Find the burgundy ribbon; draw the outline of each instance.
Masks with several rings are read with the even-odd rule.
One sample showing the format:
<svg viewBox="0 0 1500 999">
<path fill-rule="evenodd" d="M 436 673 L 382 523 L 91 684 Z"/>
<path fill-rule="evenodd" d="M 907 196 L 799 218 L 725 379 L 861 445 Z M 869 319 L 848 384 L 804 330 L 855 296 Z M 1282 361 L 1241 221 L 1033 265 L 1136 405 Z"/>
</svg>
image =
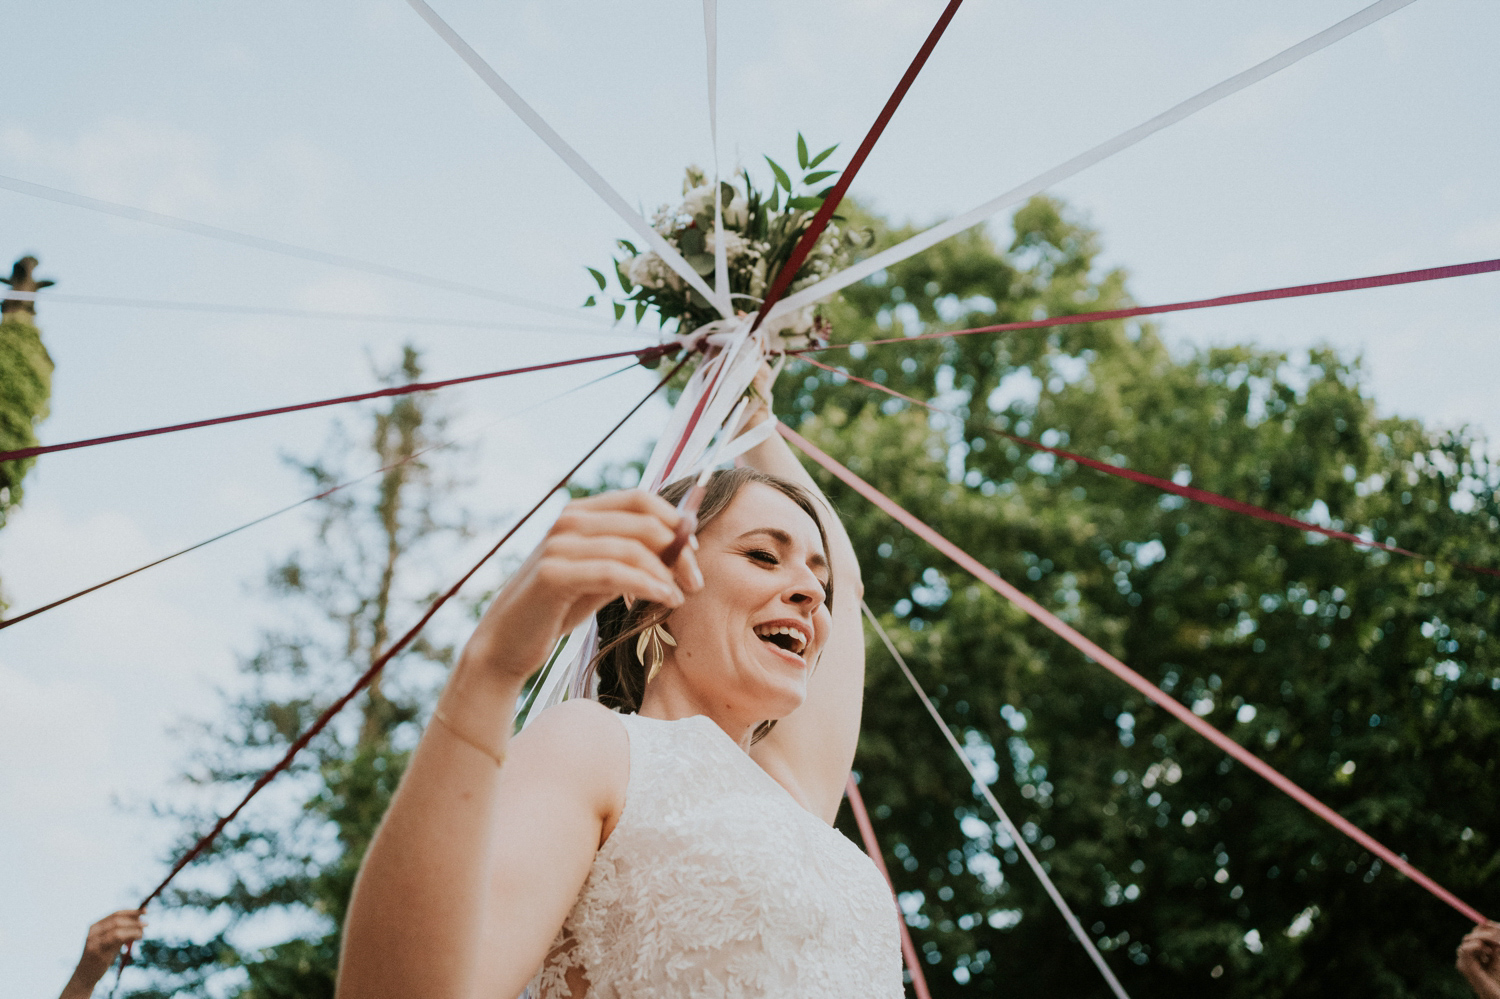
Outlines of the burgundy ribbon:
<svg viewBox="0 0 1500 999">
<path fill-rule="evenodd" d="M 1423 561 L 1439 561 L 1470 571 L 1500 577 L 1500 570 L 1437 558 L 1287 516 L 1268 509 L 1198 488 L 1179 485 L 1172 481 L 1086 457 L 988 426 L 989 432 L 1026 447 L 1051 454 L 1101 472 L 1171 493 L 1196 502 L 1212 505 L 1242 515 L 1323 535 L 1334 539 Z M 894 397 L 956 420 L 961 418 L 927 402 L 804 355 L 803 361 Z"/>
<path fill-rule="evenodd" d="M 326 708 L 306 731 L 293 742 L 279 761 L 258 777 L 238 803 L 177 860 L 163 879 L 141 902 L 139 908 L 143 909 L 159 896 L 181 871 L 211 845 L 224 829 L 263 788 L 288 768 L 295 758 L 332 720 L 340 711 L 374 680 L 391 660 L 405 649 L 442 606 L 452 598 L 546 502 L 557 491 L 563 488 L 589 459 L 637 412 L 668 383 L 687 362 L 690 357 L 684 357 L 638 402 L 555 484 L 548 488 L 535 505 L 510 527 L 493 547 L 454 584 L 434 600 L 415 624 L 375 660 L 349 690 Z M 124 956 L 125 965 L 130 962 L 130 950 L 127 946 Z"/>
<path fill-rule="evenodd" d="M 455 441 L 433 444 L 397 461 L 299 500 L 169 554 L 10 618 L 0 619 L 0 630 L 14 625 L 213 543 L 270 520 L 315 501 L 323 499 L 351 486 L 404 465 L 430 452 L 451 446 Z M 602 377 L 607 378 L 631 369 L 635 365 L 628 365 Z M 594 384 L 602 378 L 586 383 L 584 387 Z M 570 389 L 565 395 L 577 389 Z"/>
<path fill-rule="evenodd" d="M 200 428 L 337 405 L 438 389 L 450 386 L 599 361 L 628 357 L 634 357 L 643 362 L 680 350 L 676 343 L 551 362 L 430 382 L 412 383 L 369 392 L 118 434 L 51 445 L 34 446 L 0 453 L 0 462 L 23 459 L 39 455 Z"/>
<path fill-rule="evenodd" d="M 954 331 L 943 331 L 901 337 L 859 341 L 798 349 L 789 353 L 802 354 L 818 351 L 847 348 L 856 345 L 871 346 L 959 336 L 1073 325 L 1279 299 L 1294 298 L 1423 282 L 1500 271 L 1500 258 L 1481 261 L 1343 280 L 1287 287 L 1151 306 L 1136 307 L 998 324 Z"/>
<path fill-rule="evenodd" d="M 867 854 L 876 866 L 894 895 L 894 887 L 866 808 L 852 772 L 846 783 L 846 793 Z M 908 930 L 904 916 L 897 900 L 897 915 L 903 958 L 918 999 L 930 999 L 919 956 Z"/>
<path fill-rule="evenodd" d="M 778 423 L 777 430 L 787 439 L 824 468 L 1086 656 L 1101 665 L 1209 741 L 1325 821 L 1476 924 L 1485 922 L 1482 914 L 1274 768 L 1076 630 L 905 509 L 784 424 Z"/>
<path fill-rule="evenodd" d="M 951 0 L 926 39 L 840 177 L 797 243 L 791 256 L 778 272 L 759 308 L 752 325 L 752 332 L 760 326 L 772 308 L 785 292 L 831 218 L 857 173 L 941 37 L 963 0 Z M 685 445 L 701 418 L 708 396 L 706 391 L 690 416 L 678 444 L 665 467 L 670 470 L 674 466 Z"/>
<path fill-rule="evenodd" d="M 800 239 L 789 259 L 778 272 L 760 307 L 753 328 L 758 327 L 785 292 L 839 205 L 852 182 L 957 11 L 963 0 L 950 0 L 846 167 Z"/>
</svg>

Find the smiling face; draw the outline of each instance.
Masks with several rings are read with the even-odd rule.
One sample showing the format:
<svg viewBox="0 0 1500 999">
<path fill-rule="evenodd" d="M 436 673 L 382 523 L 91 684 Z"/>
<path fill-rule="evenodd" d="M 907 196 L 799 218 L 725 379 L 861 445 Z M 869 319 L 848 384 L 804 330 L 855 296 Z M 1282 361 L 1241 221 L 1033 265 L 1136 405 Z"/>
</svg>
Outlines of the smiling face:
<svg viewBox="0 0 1500 999">
<path fill-rule="evenodd" d="M 790 497 L 765 484 L 752 482 L 743 487 L 726 508 L 699 533 L 698 559 L 705 586 L 669 615 L 664 625 L 678 643 L 669 651 L 659 680 L 673 703 L 683 698 L 726 727 L 752 727 L 762 721 L 784 717 L 805 700 L 809 673 L 828 639 L 832 622 L 826 599 L 829 570 L 818 526 Z"/>
</svg>

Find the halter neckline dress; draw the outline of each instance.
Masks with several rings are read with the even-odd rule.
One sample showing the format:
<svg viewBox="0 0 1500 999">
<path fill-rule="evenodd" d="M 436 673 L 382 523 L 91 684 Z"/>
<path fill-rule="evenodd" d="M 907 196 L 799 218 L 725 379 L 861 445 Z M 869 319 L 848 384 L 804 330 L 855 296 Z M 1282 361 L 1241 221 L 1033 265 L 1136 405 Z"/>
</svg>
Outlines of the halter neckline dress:
<svg viewBox="0 0 1500 999">
<path fill-rule="evenodd" d="M 888 886 L 871 860 L 846 837 L 806 810 L 710 719 L 702 715 L 671 721 L 621 714 L 630 743 L 630 769 L 624 806 L 613 832 L 598 853 L 582 889 L 529 993 L 535 999 L 734 999 L 901 999 L 904 994 L 897 911 Z"/>
</svg>

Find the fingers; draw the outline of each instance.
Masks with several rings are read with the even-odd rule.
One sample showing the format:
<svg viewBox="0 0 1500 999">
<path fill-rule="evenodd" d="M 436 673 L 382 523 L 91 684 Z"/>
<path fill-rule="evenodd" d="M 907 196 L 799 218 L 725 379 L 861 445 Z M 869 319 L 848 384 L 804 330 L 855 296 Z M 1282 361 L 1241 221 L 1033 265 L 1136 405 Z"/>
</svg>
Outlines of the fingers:
<svg viewBox="0 0 1500 999">
<path fill-rule="evenodd" d="M 590 537 L 615 536 L 635 539 L 658 553 L 670 544 L 675 534 L 675 527 L 670 527 L 654 514 L 625 511 L 569 511 L 558 518 L 556 532 Z"/>
<path fill-rule="evenodd" d="M 642 561 L 635 549 L 624 549 L 612 542 L 625 539 L 638 544 L 655 556 L 665 555 L 676 548 L 677 533 L 682 526 L 682 515 L 662 498 L 639 490 L 632 490 L 592 497 L 571 503 L 554 525 L 549 544 L 555 544 L 557 554 L 575 557 L 581 552 L 575 540 L 586 539 L 591 548 L 581 554 L 592 556 L 602 554 L 624 558 L 637 567 L 651 572 L 682 593 L 697 592 L 702 586 L 702 575 L 695 556 L 689 551 L 673 556 L 671 567 Z M 675 594 L 670 600 L 659 594 L 643 592 L 634 595 L 677 606 L 681 601 Z M 690 537 L 690 548 L 696 548 L 696 539 Z"/>
<path fill-rule="evenodd" d="M 674 608 L 681 605 L 684 599 L 682 592 L 670 579 L 670 575 L 654 555 L 646 555 L 655 568 L 645 567 L 631 560 L 606 557 L 591 557 L 585 552 L 572 557 L 549 558 L 538 570 L 539 577 L 545 585 L 575 598 L 595 596 L 607 599 L 622 595 L 633 598 L 642 598 Z"/>
<path fill-rule="evenodd" d="M 761 364 L 753 380 L 753 386 L 764 401 L 769 401 L 774 382 L 774 369 L 769 359 L 764 359 Z"/>
<path fill-rule="evenodd" d="M 145 922 L 141 917 L 143 909 L 130 909 L 115 912 L 94 923 L 90 928 L 84 950 L 101 960 L 112 960 L 115 953 L 124 945 L 143 938 Z"/>
<path fill-rule="evenodd" d="M 608 560 L 617 561 L 652 578 L 654 582 L 650 590 L 627 591 L 632 595 L 677 606 L 682 601 L 682 591 L 675 582 L 673 572 L 665 566 L 655 552 L 634 539 L 607 535 L 595 537 L 564 535 L 548 539 L 546 543 L 546 557 L 549 562 L 568 562 Z M 547 577 L 554 582 L 564 578 L 556 575 Z"/>
<path fill-rule="evenodd" d="M 674 578 L 679 588 L 686 593 L 695 593 L 702 589 L 704 581 L 696 556 L 696 550 L 698 546 L 696 535 L 690 535 L 687 543 L 683 548 L 671 568 Z"/>
<path fill-rule="evenodd" d="M 101 945 L 112 951 L 126 944 L 143 938 L 145 932 L 140 924 L 129 926 L 122 926 L 111 929 L 101 939 Z"/>
<path fill-rule="evenodd" d="M 564 512 L 564 517 L 570 512 L 592 513 L 612 511 L 645 515 L 655 517 L 670 531 L 674 531 L 681 516 L 673 506 L 661 497 L 642 489 L 631 489 L 606 493 L 573 501 Z"/>
<path fill-rule="evenodd" d="M 140 909 L 129 909 L 116 911 L 92 924 L 89 931 L 91 936 L 97 933 L 103 933 L 119 927 L 133 927 L 138 928 L 144 925 L 144 921 L 141 917 L 144 910 Z"/>
</svg>

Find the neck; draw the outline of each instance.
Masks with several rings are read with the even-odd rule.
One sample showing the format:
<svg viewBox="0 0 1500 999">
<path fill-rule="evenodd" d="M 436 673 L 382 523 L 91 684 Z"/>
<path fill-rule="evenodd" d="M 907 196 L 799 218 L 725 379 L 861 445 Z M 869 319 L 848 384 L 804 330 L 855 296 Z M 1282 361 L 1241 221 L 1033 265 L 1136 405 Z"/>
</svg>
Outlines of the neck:
<svg viewBox="0 0 1500 999">
<path fill-rule="evenodd" d="M 669 659 L 647 688 L 638 713 L 643 716 L 663 720 L 677 720 L 702 714 L 713 721 L 743 749 L 748 752 L 755 728 L 763 720 L 724 702 L 723 698 L 713 698 L 693 689 Z"/>
</svg>

